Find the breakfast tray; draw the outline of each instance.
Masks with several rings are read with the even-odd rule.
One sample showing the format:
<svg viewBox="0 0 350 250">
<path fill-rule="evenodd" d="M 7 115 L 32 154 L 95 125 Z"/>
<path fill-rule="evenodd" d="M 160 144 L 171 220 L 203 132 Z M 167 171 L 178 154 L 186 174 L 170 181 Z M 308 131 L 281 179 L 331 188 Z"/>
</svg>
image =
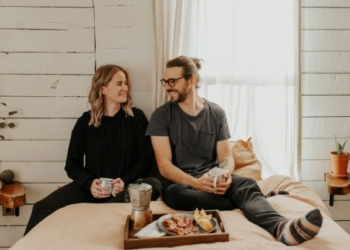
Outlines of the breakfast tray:
<svg viewBox="0 0 350 250">
<path fill-rule="evenodd" d="M 217 225 L 216 229 L 212 232 L 207 234 L 194 234 L 184 235 L 168 236 L 149 238 L 135 238 L 134 235 L 141 230 L 132 229 L 131 226 L 130 215 L 127 216 L 125 227 L 124 236 L 124 249 L 148 248 L 159 247 L 171 247 L 185 245 L 204 243 L 223 242 L 229 241 L 229 234 L 226 232 L 224 224 L 219 211 L 217 210 L 205 210 L 206 214 L 211 214 L 212 218 L 216 219 Z M 153 221 L 158 220 L 159 218 L 167 213 L 161 214 L 153 214 Z"/>
</svg>

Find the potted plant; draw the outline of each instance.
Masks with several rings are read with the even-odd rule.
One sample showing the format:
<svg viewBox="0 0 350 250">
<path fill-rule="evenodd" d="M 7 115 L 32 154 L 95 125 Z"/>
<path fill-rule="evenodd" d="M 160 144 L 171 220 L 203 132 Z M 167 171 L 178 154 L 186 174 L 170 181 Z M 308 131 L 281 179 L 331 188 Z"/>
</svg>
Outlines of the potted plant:
<svg viewBox="0 0 350 250">
<path fill-rule="evenodd" d="M 350 156 L 348 152 L 344 152 L 344 149 L 347 141 L 346 141 L 342 144 L 339 143 L 335 137 L 334 140 L 335 138 L 336 151 L 332 151 L 330 154 L 330 158 L 332 166 L 332 170 L 331 175 L 336 178 L 347 178 L 348 174 L 347 170 L 348 166 L 349 158 Z"/>
</svg>

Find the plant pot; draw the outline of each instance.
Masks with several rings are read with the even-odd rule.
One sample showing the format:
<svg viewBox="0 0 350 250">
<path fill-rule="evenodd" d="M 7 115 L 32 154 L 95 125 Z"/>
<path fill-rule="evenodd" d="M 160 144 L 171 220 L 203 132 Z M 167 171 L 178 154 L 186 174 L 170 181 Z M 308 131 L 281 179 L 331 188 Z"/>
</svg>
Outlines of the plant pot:
<svg viewBox="0 0 350 250">
<path fill-rule="evenodd" d="M 337 153 L 336 151 L 332 151 L 330 154 L 330 158 L 332 167 L 332 171 L 331 174 L 335 177 L 343 178 L 347 176 L 348 174 L 347 170 L 348 166 L 349 159 L 350 157 L 349 153 L 345 152 L 344 153 L 343 155 L 337 155 Z"/>
</svg>

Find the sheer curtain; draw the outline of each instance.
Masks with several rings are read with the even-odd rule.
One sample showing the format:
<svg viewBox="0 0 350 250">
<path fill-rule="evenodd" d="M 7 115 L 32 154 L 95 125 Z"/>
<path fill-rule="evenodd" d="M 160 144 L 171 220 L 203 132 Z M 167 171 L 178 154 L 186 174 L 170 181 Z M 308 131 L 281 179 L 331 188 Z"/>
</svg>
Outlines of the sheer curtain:
<svg viewBox="0 0 350 250">
<path fill-rule="evenodd" d="M 162 78 L 166 63 L 171 59 L 178 56 L 180 52 L 179 48 L 181 41 L 181 26 L 183 18 L 182 10 L 183 2 L 182 0 L 154 0 L 155 26 L 155 65 L 156 81 L 154 87 L 154 107 L 158 107 L 165 103 L 168 99 L 164 87 L 161 85 L 159 80 Z"/>
<path fill-rule="evenodd" d="M 182 54 L 187 56 L 200 58 L 204 60 L 201 72 L 202 80 L 199 91 L 200 95 L 208 100 L 216 103 L 225 109 L 229 123 L 232 140 L 253 138 L 254 148 L 263 164 L 264 170 L 270 169 L 269 173 L 287 175 L 295 179 L 299 179 L 299 87 L 299 0 L 293 0 L 192 0 L 182 2 L 178 55 Z"/>
</svg>

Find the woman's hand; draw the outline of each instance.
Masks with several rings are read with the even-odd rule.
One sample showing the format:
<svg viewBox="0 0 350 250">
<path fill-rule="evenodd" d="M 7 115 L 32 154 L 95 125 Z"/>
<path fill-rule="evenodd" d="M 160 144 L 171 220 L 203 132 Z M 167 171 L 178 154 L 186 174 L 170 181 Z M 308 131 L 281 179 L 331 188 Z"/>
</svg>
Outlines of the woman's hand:
<svg viewBox="0 0 350 250">
<path fill-rule="evenodd" d="M 91 188 L 91 192 L 94 198 L 106 198 L 110 197 L 109 191 L 107 187 L 102 187 L 98 184 L 102 181 L 98 179 L 95 179 L 92 183 Z"/>
<path fill-rule="evenodd" d="M 122 179 L 118 178 L 112 181 L 113 187 L 112 194 L 114 197 L 119 193 L 124 190 L 124 183 Z"/>
</svg>

